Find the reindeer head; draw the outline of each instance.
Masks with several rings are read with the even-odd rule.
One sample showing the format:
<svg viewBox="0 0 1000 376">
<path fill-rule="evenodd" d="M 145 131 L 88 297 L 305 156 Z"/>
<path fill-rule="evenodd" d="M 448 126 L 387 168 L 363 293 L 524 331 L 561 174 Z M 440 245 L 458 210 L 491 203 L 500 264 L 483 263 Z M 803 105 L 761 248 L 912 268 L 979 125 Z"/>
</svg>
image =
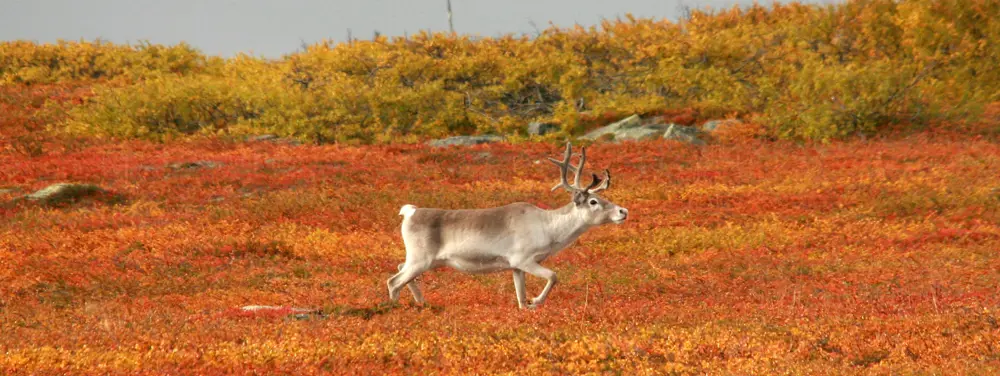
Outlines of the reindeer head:
<svg viewBox="0 0 1000 376">
<path fill-rule="evenodd" d="M 588 223 L 592 225 L 600 225 L 608 223 L 622 224 L 628 216 L 628 210 L 601 197 L 597 193 L 609 188 L 611 178 L 609 170 L 606 169 L 604 179 L 600 179 L 596 174 L 592 174 L 594 180 L 585 188 L 580 187 L 580 178 L 586 159 L 586 147 L 581 148 L 578 165 L 574 167 L 571 163 L 571 159 L 574 155 L 571 149 L 571 143 L 567 142 L 563 161 L 552 158 L 547 159 L 561 169 L 561 182 L 552 188 L 553 191 L 561 187 L 572 193 L 573 211 L 582 217 Z M 569 170 L 574 170 L 574 184 L 569 184 L 567 175 Z"/>
</svg>

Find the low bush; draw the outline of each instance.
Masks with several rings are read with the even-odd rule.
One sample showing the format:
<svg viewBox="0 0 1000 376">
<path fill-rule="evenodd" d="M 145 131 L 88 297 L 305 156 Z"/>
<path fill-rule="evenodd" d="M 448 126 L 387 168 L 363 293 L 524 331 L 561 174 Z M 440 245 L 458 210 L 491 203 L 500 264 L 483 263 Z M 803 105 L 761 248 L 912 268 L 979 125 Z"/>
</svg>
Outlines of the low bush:
<svg viewBox="0 0 1000 376">
<path fill-rule="evenodd" d="M 582 133 L 603 115 L 655 114 L 689 108 L 703 119 L 728 115 L 753 118 L 772 136 L 790 139 L 827 140 L 944 120 L 957 124 L 977 118 L 986 104 L 1000 100 L 1000 47 L 988 40 L 1000 40 L 1000 3 L 991 0 L 937 1 L 856 0 L 836 5 L 759 5 L 716 12 L 693 11 L 680 22 L 632 18 L 604 22 L 598 27 L 550 28 L 533 37 L 476 38 L 442 33 L 335 44 L 327 41 L 274 61 L 240 55 L 223 62 L 202 56 L 185 45 L 169 47 L 142 45 L 134 47 L 85 42 L 43 46 L 18 42 L 0 46 L 7 54 L 0 66 L 5 82 L 42 82 L 67 78 L 128 77 L 127 84 L 107 85 L 69 117 L 69 129 L 120 137 L 161 138 L 194 133 L 274 133 L 317 141 L 373 143 L 472 133 L 523 134 L 526 122 L 543 120 L 562 126 L 556 137 Z"/>
</svg>

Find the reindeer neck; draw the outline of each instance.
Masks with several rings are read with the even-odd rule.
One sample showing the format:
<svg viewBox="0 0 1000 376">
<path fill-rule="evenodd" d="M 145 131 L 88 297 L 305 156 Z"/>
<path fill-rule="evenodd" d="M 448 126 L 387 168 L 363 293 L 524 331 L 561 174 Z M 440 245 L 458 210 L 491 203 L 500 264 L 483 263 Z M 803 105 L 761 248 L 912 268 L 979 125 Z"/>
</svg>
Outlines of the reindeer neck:
<svg viewBox="0 0 1000 376">
<path fill-rule="evenodd" d="M 588 230 L 592 226 L 586 222 L 584 218 L 574 211 L 575 203 L 570 203 L 557 209 L 549 210 L 544 211 L 547 217 L 546 232 L 559 242 L 570 241 L 574 240 Z"/>
</svg>

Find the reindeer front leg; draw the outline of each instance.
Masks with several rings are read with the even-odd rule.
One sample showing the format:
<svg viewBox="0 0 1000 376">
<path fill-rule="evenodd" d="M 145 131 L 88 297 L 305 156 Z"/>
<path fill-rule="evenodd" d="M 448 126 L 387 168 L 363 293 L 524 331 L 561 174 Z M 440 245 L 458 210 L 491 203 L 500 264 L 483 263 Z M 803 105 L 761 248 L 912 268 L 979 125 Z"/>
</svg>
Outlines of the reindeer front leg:
<svg viewBox="0 0 1000 376">
<path fill-rule="evenodd" d="M 531 264 L 524 265 L 519 268 L 522 271 L 537 277 L 542 278 L 547 280 L 547 282 L 541 293 L 536 298 L 532 299 L 529 308 L 533 308 L 543 304 L 551 290 L 558 282 L 555 272 L 536 263 L 529 263 Z"/>
<path fill-rule="evenodd" d="M 526 306 L 527 301 L 526 300 L 524 271 L 516 269 L 513 269 L 513 275 L 514 285 L 519 308 L 523 310 Z"/>
</svg>

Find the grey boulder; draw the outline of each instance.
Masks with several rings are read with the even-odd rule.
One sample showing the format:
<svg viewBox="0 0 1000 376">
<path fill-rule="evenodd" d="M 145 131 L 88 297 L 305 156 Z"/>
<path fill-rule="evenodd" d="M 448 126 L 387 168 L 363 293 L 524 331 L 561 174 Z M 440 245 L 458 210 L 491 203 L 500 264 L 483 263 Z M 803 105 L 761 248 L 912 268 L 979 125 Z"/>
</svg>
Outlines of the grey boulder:
<svg viewBox="0 0 1000 376">
<path fill-rule="evenodd" d="M 430 141 L 426 144 L 433 147 L 444 147 L 456 145 L 459 146 L 469 146 L 490 143 L 504 141 L 503 137 L 491 135 L 481 135 L 479 136 L 456 136 Z"/>
</svg>

